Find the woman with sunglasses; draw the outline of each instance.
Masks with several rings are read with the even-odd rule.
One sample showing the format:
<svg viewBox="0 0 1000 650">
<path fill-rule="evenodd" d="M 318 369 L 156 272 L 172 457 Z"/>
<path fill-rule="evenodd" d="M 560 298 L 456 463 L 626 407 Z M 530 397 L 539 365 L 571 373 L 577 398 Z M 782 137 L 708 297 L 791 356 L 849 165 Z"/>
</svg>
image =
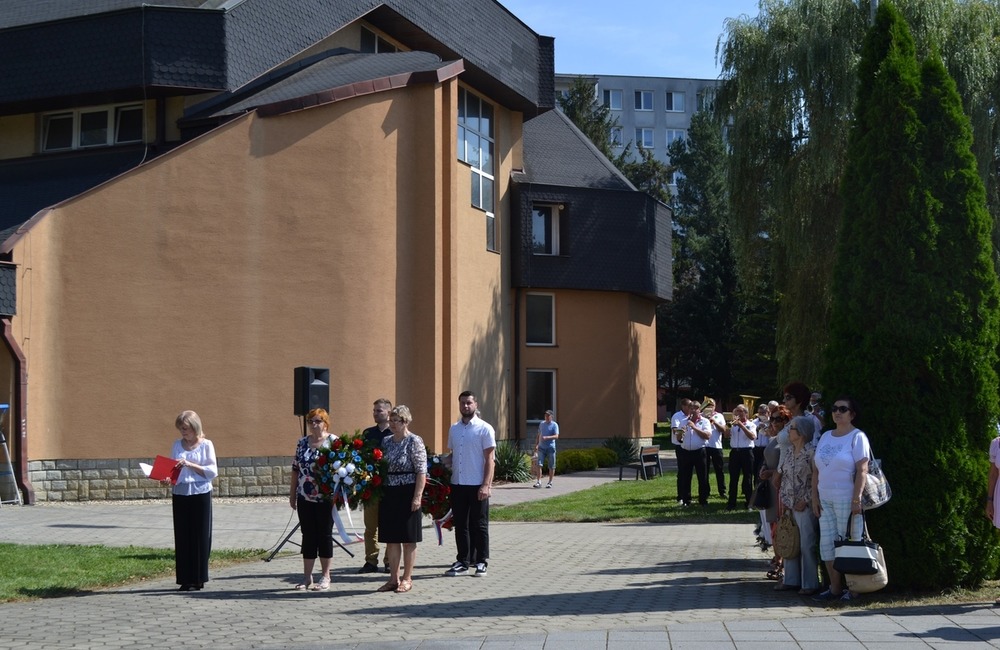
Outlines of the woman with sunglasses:
<svg viewBox="0 0 1000 650">
<path fill-rule="evenodd" d="M 291 508 L 297 511 L 302 535 L 301 549 L 304 565 L 304 581 L 296 586 L 295 590 L 326 591 L 330 585 L 330 568 L 333 551 L 332 529 L 333 525 L 331 504 L 323 499 L 319 491 L 315 475 L 319 448 L 333 444 L 333 436 L 328 433 L 330 423 L 328 411 L 317 407 L 307 413 L 308 434 L 298 441 L 293 459 L 289 499 Z M 320 560 L 322 575 L 319 583 L 313 582 L 313 569 L 317 556 Z"/>
<path fill-rule="evenodd" d="M 843 589 L 842 576 L 833 569 L 835 554 L 834 539 L 846 536 L 849 522 L 851 526 L 851 537 L 857 539 L 861 537 L 862 515 L 861 495 L 866 482 L 869 460 L 873 457 L 867 435 L 852 424 L 858 413 L 857 404 L 850 397 L 838 397 L 829 411 L 836 427 L 822 435 L 814 455 L 812 485 L 812 505 L 814 513 L 819 519 L 820 533 L 820 557 L 825 562 L 830 579 L 830 588 L 814 597 L 817 601 L 849 600 L 853 597 L 850 591 Z"/>
</svg>

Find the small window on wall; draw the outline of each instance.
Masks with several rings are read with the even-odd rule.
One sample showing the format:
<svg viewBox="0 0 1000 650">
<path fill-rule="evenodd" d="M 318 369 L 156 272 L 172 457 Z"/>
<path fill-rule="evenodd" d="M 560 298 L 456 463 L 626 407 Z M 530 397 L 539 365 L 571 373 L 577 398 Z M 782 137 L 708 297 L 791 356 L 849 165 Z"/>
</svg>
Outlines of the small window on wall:
<svg viewBox="0 0 1000 650">
<path fill-rule="evenodd" d="M 653 128 L 635 128 L 635 142 L 638 147 L 645 149 L 653 149 Z"/>
<path fill-rule="evenodd" d="M 681 92 L 666 92 L 666 112 L 685 112 L 685 93 Z"/>
<path fill-rule="evenodd" d="M 528 369 L 526 380 L 526 413 L 528 422 L 539 422 L 543 420 L 545 411 L 550 409 L 555 411 L 556 388 L 555 384 L 556 374 L 554 370 L 540 370 Z"/>
<path fill-rule="evenodd" d="M 619 89 L 608 89 L 603 91 L 603 104 L 611 110 L 622 110 L 623 98 L 623 91 Z"/>
<path fill-rule="evenodd" d="M 526 345 L 555 345 L 554 331 L 554 294 L 527 293 L 526 298 Z"/>
<path fill-rule="evenodd" d="M 613 126 L 610 130 L 609 140 L 612 147 L 619 148 L 623 147 L 624 145 L 623 127 L 619 126 Z"/>
<path fill-rule="evenodd" d="M 393 53 L 398 51 L 397 47 L 377 34 L 362 26 L 361 29 L 361 44 L 360 51 L 364 53 Z"/>
<path fill-rule="evenodd" d="M 539 255 L 560 255 L 560 243 L 559 210 L 558 206 L 550 205 L 534 205 L 532 211 L 532 253 Z"/>
<path fill-rule="evenodd" d="M 653 111 L 653 91 L 634 91 L 634 109 L 637 111 Z"/>
</svg>

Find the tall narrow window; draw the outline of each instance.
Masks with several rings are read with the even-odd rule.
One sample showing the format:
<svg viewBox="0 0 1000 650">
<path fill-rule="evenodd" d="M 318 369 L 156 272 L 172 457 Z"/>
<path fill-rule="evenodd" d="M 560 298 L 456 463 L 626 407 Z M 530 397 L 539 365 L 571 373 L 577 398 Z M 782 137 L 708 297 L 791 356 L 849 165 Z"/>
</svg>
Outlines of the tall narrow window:
<svg viewBox="0 0 1000 650">
<path fill-rule="evenodd" d="M 528 293 L 526 297 L 526 345 L 555 345 L 555 333 L 554 294 Z"/>
<path fill-rule="evenodd" d="M 559 215 L 557 206 L 547 205 L 535 205 L 532 211 L 532 250 L 534 254 L 549 255 L 560 255 Z"/>
<path fill-rule="evenodd" d="M 526 415 L 529 422 L 543 421 L 545 411 L 549 409 L 555 410 L 556 390 L 556 374 L 555 370 L 527 369 L 526 374 Z"/>
<path fill-rule="evenodd" d="M 461 87 L 459 93 L 458 120 L 458 158 L 471 166 L 471 205 L 486 212 L 486 246 L 488 250 L 494 251 L 498 250 L 497 232 L 495 214 L 494 110 L 492 105 Z"/>
</svg>

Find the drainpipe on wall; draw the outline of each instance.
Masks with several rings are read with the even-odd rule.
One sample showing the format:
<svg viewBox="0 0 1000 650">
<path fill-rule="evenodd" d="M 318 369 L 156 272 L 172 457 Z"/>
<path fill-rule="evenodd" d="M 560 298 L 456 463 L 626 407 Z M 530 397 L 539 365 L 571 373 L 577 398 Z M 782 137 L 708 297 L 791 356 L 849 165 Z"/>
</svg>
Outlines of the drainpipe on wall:
<svg viewBox="0 0 1000 650">
<path fill-rule="evenodd" d="M 13 429 L 14 417 L 18 417 L 18 426 L 16 431 L 10 432 L 11 437 L 16 436 L 17 444 L 18 469 L 16 480 L 19 488 L 23 490 L 24 503 L 28 505 L 35 505 L 35 494 L 28 476 L 28 471 L 26 407 L 27 382 L 25 358 L 12 333 L 12 325 L 9 318 L 3 318 L 3 336 L 4 342 L 14 361 L 16 379 L 10 419 Z"/>
<path fill-rule="evenodd" d="M 513 409 L 514 413 L 513 420 L 513 432 L 515 444 L 519 447 L 521 439 L 521 434 L 520 387 L 521 370 L 520 365 L 520 317 L 522 297 L 522 288 L 518 287 L 515 292 L 515 298 L 513 314 Z"/>
</svg>

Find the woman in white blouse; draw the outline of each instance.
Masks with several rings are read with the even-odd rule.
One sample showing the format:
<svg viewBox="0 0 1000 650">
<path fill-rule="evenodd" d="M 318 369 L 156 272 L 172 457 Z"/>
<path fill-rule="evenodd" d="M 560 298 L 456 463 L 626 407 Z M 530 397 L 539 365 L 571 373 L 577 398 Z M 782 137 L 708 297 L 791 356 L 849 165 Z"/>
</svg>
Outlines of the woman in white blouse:
<svg viewBox="0 0 1000 650">
<path fill-rule="evenodd" d="M 212 527 L 212 481 L 218 474 L 217 459 L 213 443 L 205 437 L 200 418 L 194 411 L 187 410 L 180 413 L 175 420 L 175 425 L 182 437 L 173 443 L 171 457 L 176 460 L 180 471 L 177 481 L 172 490 L 172 504 L 175 550 L 176 581 L 180 591 L 200 591 L 208 580 L 208 568 L 211 549 Z"/>
</svg>

